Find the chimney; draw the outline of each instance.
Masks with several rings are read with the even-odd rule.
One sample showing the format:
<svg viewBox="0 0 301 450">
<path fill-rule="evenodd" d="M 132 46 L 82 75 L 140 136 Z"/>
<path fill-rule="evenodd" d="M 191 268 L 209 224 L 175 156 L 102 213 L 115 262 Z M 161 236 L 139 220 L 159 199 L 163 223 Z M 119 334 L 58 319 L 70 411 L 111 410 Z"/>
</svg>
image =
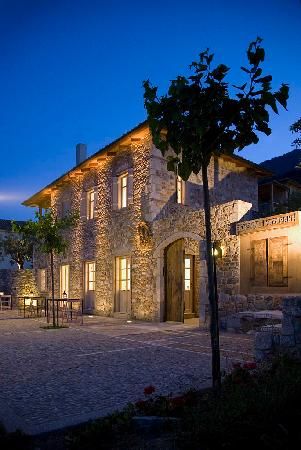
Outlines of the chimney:
<svg viewBox="0 0 301 450">
<path fill-rule="evenodd" d="M 78 165 L 84 161 L 87 157 L 87 145 L 85 144 L 80 143 L 76 145 L 76 165 Z"/>
</svg>

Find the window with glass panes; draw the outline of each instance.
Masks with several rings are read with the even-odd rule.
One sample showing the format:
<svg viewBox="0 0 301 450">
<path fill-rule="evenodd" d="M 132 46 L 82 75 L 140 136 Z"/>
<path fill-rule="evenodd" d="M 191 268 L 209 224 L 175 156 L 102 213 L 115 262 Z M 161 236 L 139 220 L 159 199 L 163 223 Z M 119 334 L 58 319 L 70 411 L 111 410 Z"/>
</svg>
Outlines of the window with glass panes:
<svg viewBox="0 0 301 450">
<path fill-rule="evenodd" d="M 177 203 L 182 204 L 184 204 L 184 181 L 180 178 L 182 177 L 177 176 L 176 181 L 176 191 Z"/>
<path fill-rule="evenodd" d="M 87 290 L 90 291 L 94 291 L 95 289 L 95 262 L 87 262 L 86 265 L 86 274 Z"/>
<path fill-rule="evenodd" d="M 184 283 L 185 291 L 190 291 L 191 287 L 191 259 L 185 257 L 184 270 Z"/>
<path fill-rule="evenodd" d="M 128 257 L 119 257 L 119 290 L 124 291 L 129 291 L 130 289 L 131 278 L 130 275 L 130 258 Z"/>
<path fill-rule="evenodd" d="M 87 192 L 87 218 L 89 219 L 93 219 L 94 217 L 95 196 L 95 194 L 94 189 Z"/>
<path fill-rule="evenodd" d="M 119 181 L 118 186 L 119 184 L 118 201 L 118 207 L 121 208 L 127 207 L 128 203 L 128 174 L 124 174 L 119 176 Z"/>
</svg>

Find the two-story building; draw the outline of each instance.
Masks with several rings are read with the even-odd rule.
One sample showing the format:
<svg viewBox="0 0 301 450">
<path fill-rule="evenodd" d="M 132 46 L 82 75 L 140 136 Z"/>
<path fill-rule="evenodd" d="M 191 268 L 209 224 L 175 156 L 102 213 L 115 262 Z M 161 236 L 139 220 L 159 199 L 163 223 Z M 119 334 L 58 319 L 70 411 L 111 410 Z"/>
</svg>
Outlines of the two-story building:
<svg viewBox="0 0 301 450">
<path fill-rule="evenodd" d="M 152 142 L 146 121 L 86 159 L 84 144 L 77 145 L 77 165 L 23 203 L 28 206 L 53 209 L 59 216 L 71 211 L 80 213 L 78 224 L 69 232 L 69 246 L 66 256 L 55 257 L 55 276 L 56 296 L 61 297 L 64 291 L 71 297 L 84 297 L 86 310 L 103 315 L 149 320 L 178 321 L 204 314 L 207 302 L 207 280 L 202 180 L 201 174 L 193 175 L 185 182 L 167 170 L 166 161 Z M 208 170 L 212 211 L 212 231 L 214 241 L 218 241 L 223 251 L 223 257 L 218 263 L 218 287 L 224 298 L 238 295 L 243 289 L 240 278 L 241 271 L 240 236 L 236 231 L 235 223 L 252 218 L 252 213 L 258 211 L 258 180 L 269 175 L 268 171 L 262 167 L 237 156 L 224 155 L 212 159 Z M 49 290 L 49 275 L 46 257 L 35 258 L 34 264 L 42 292 Z"/>
</svg>

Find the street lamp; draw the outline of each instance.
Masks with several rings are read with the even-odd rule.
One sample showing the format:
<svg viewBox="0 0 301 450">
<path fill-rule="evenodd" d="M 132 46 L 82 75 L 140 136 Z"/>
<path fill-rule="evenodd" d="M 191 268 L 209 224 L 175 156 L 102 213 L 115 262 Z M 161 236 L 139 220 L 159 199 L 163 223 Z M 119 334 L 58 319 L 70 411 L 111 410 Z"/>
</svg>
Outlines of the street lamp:
<svg viewBox="0 0 301 450">
<path fill-rule="evenodd" d="M 212 246 L 213 262 L 214 282 L 215 297 L 215 301 L 218 308 L 218 301 L 217 282 L 217 276 L 216 263 L 217 259 L 221 259 L 223 255 L 222 246 L 221 248 L 220 242 L 216 241 L 217 242 L 213 242 Z"/>
</svg>

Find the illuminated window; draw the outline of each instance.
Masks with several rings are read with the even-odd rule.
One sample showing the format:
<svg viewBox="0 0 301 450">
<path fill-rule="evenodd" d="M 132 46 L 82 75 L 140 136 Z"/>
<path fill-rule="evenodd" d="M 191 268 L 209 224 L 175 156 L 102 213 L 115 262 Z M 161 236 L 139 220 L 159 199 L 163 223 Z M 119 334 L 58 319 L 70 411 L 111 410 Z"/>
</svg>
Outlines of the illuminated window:
<svg viewBox="0 0 301 450">
<path fill-rule="evenodd" d="M 95 262 L 87 262 L 86 265 L 86 289 L 89 291 L 94 291 L 95 289 Z"/>
<path fill-rule="evenodd" d="M 185 182 L 180 178 L 182 177 L 177 176 L 176 181 L 176 191 L 177 203 L 180 204 L 184 204 L 185 200 Z"/>
<path fill-rule="evenodd" d="M 184 271 L 184 279 L 185 291 L 190 291 L 191 287 L 191 259 L 189 258 L 185 258 Z"/>
<path fill-rule="evenodd" d="M 94 217 L 95 198 L 95 194 L 94 190 L 91 190 L 87 192 L 87 218 L 89 219 L 93 219 Z"/>
<path fill-rule="evenodd" d="M 39 284 L 39 288 L 41 292 L 45 292 L 47 289 L 47 278 L 46 269 L 40 269 L 38 274 Z"/>
<path fill-rule="evenodd" d="M 118 283 L 117 288 L 120 291 L 130 291 L 131 285 L 131 277 L 130 262 L 130 258 L 128 257 L 118 257 L 117 260 L 117 271 L 120 273 L 117 273 L 118 278 L 117 279 Z"/>
<path fill-rule="evenodd" d="M 69 293 L 69 265 L 62 265 L 60 268 L 60 295 L 62 299 L 63 297 L 63 293 L 67 294 L 68 297 Z"/>
<path fill-rule="evenodd" d="M 128 206 L 128 174 L 123 174 L 118 177 L 118 209 L 123 208 Z"/>
</svg>

